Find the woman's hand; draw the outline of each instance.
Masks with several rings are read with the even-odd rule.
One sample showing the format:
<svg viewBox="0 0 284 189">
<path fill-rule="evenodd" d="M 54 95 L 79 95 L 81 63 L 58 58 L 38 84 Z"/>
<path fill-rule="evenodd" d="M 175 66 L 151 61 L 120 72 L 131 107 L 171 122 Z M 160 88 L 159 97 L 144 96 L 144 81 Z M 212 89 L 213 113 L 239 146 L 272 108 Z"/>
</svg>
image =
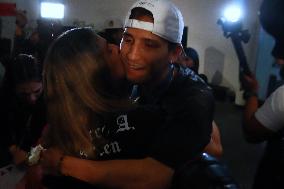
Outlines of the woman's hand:
<svg viewBox="0 0 284 189">
<path fill-rule="evenodd" d="M 25 151 L 21 149 L 16 145 L 11 145 L 9 149 L 11 154 L 13 158 L 13 161 L 15 165 L 19 165 L 24 163 L 26 162 L 28 153 Z"/>
<path fill-rule="evenodd" d="M 56 175 L 60 174 L 61 170 L 61 164 L 63 160 L 64 155 L 63 152 L 56 148 L 48 148 L 50 149 L 43 150 L 41 153 L 40 163 L 42 167 L 44 173 L 55 175 Z"/>
</svg>

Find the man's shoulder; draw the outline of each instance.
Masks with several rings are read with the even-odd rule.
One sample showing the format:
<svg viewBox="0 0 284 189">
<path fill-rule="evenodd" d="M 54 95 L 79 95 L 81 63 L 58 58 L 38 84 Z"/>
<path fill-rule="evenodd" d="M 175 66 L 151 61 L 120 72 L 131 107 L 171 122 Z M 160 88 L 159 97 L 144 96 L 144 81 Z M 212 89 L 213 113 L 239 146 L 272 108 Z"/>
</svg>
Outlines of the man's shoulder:
<svg viewBox="0 0 284 189">
<path fill-rule="evenodd" d="M 191 72 L 191 70 L 180 70 L 177 76 L 173 80 L 167 91 L 162 99 L 163 104 L 165 108 L 170 109 L 174 112 L 184 110 L 184 111 L 193 109 L 197 109 L 207 107 L 214 107 L 214 98 L 213 93 L 210 87 L 197 75 Z"/>
<path fill-rule="evenodd" d="M 176 93 L 184 95 L 191 95 L 189 96 L 196 95 L 207 94 L 212 95 L 212 90 L 204 80 L 197 74 L 193 71 L 191 69 L 182 67 L 178 67 L 177 70 L 177 71 L 172 83 L 171 82 L 170 90 Z"/>
</svg>

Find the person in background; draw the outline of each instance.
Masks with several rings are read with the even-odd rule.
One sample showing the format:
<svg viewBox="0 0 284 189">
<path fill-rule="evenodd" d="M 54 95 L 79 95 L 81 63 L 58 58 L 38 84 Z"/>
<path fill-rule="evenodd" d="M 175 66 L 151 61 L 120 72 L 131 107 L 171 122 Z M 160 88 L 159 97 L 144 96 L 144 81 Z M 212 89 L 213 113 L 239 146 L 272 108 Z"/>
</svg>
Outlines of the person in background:
<svg viewBox="0 0 284 189">
<path fill-rule="evenodd" d="M 3 87 L 1 90 L 1 126 L 11 132 L 6 134 L 11 136 L 10 145 L 10 151 L 13 157 L 15 164 L 20 164 L 24 162 L 27 154 L 29 151 L 31 146 L 36 145 L 37 141 L 40 137 L 44 126 L 46 124 L 45 107 L 43 100 L 42 71 L 42 67 L 33 56 L 25 54 L 18 54 L 13 61 L 10 68 L 6 72 Z"/>
<path fill-rule="evenodd" d="M 21 53 L 23 53 L 25 42 L 26 44 L 26 35 L 25 28 L 28 22 L 27 16 L 27 12 L 24 10 L 17 10 L 16 13 L 16 27 L 14 40 L 13 49 L 12 55 L 15 56 Z"/>
<path fill-rule="evenodd" d="M 25 175 L 31 174 L 33 168 L 28 167 L 27 161 L 28 153 L 33 146 L 37 145 L 46 124 L 46 117 L 45 104 L 43 98 L 42 73 L 42 65 L 31 55 L 23 54 L 19 54 L 12 60 L 10 67 L 6 70 L 4 82 L 1 91 L 1 105 L 0 109 L 1 133 L 1 139 L 4 143 L 1 142 L 1 158 L 6 157 L 3 163 L 5 165 L 13 163 L 21 171 L 25 172 Z M 25 176 L 16 187 L 20 188 L 26 184 Z M 40 186 L 35 184 L 37 182 L 32 182 L 34 186 Z"/>
<path fill-rule="evenodd" d="M 199 66 L 199 56 L 197 52 L 194 48 L 190 47 L 186 47 L 188 48 L 184 48 L 184 51 L 178 59 L 177 62 L 185 67 L 187 67 L 194 71 L 197 75 L 198 74 Z"/>
<path fill-rule="evenodd" d="M 182 52 L 175 63 L 191 69 L 196 75 L 197 73 L 207 84 L 207 77 L 203 74 L 198 74 L 199 65 L 199 56 L 197 52 L 194 48 L 188 47 L 184 49 L 183 54 Z M 204 151 L 205 152 L 218 158 L 219 158 L 222 156 L 223 150 L 221 142 L 220 132 L 218 127 L 216 123 L 213 120 L 212 125 L 212 132 L 211 141 L 206 147 Z"/>
<path fill-rule="evenodd" d="M 283 188 L 284 184 L 283 182 L 284 156 L 283 144 L 284 132 L 284 121 L 283 117 L 284 109 L 284 86 L 281 86 L 268 97 L 260 108 L 257 95 L 258 89 L 258 83 L 254 76 L 246 75 L 244 82 L 246 103 L 244 113 L 244 119 L 243 130 L 247 141 L 253 143 L 259 143 L 267 140 L 267 142 L 264 154 L 260 163 L 256 174 L 253 189 L 272 188 L 270 189 L 278 188 Z M 263 27 L 275 40 L 275 45 L 272 51 L 272 54 L 275 58 L 278 64 L 283 65 L 284 61 L 284 20 L 282 19 L 284 15 L 284 2 L 280 0 L 264 0 L 260 8 L 260 22 Z"/>
<path fill-rule="evenodd" d="M 199 56 L 197 52 L 194 48 L 190 47 L 186 47 L 183 52 L 179 58 L 178 59 L 176 63 L 178 63 L 182 65 L 191 69 L 192 70 L 197 74 L 207 83 L 208 83 L 208 79 L 206 75 L 204 74 L 200 74 L 199 71 Z"/>
<path fill-rule="evenodd" d="M 104 31 L 100 32 L 99 35 L 106 39 L 108 42 L 109 43 L 114 44 L 118 46 L 119 46 L 122 38 L 123 31 L 123 25 L 121 20 L 117 19 L 114 19 L 106 21 L 106 29 L 105 27 Z"/>
</svg>

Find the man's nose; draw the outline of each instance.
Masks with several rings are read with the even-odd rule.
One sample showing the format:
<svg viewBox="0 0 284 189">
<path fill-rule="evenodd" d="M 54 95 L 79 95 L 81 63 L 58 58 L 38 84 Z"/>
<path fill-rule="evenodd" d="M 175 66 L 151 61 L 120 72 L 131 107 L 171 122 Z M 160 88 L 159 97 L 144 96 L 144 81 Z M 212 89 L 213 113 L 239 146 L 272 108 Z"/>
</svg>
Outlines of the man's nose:
<svg viewBox="0 0 284 189">
<path fill-rule="evenodd" d="M 28 97 L 28 102 L 31 104 L 35 104 L 36 100 L 37 100 L 37 96 L 33 94 L 30 94 Z"/>
<path fill-rule="evenodd" d="M 131 61 L 139 59 L 141 55 L 141 50 L 142 50 L 139 44 L 135 43 L 131 45 L 128 52 L 127 56 L 128 60 L 133 60 Z"/>
</svg>

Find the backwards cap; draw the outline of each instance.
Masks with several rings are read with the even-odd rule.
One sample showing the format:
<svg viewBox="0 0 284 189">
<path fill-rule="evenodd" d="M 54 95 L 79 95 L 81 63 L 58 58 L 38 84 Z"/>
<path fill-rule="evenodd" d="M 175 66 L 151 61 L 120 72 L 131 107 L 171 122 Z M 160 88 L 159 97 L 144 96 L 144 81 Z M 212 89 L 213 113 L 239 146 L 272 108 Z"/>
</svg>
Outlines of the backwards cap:
<svg viewBox="0 0 284 189">
<path fill-rule="evenodd" d="M 183 33 L 184 25 L 182 14 L 176 6 L 168 0 L 139 0 L 131 7 L 126 18 L 125 23 L 125 27 L 133 28 L 137 28 L 149 31 L 156 35 L 157 35 L 171 42 L 176 43 L 181 43 Z M 149 11 L 153 14 L 154 23 L 142 21 L 134 19 L 129 19 L 132 10 L 138 7 L 144 8 Z"/>
</svg>

